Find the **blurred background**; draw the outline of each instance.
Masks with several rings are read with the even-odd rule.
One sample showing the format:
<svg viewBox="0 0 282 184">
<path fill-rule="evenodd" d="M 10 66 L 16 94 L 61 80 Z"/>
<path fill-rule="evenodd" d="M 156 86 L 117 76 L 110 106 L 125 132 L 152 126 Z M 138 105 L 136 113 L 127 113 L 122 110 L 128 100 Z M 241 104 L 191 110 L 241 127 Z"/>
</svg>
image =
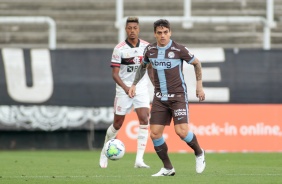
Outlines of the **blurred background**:
<svg viewBox="0 0 282 184">
<path fill-rule="evenodd" d="M 203 70 L 203 81 L 207 98 L 204 103 L 198 104 L 195 94 L 194 70 L 185 64 L 184 71 L 189 91 L 190 109 L 190 126 L 202 141 L 206 150 L 218 152 L 242 152 L 246 151 L 267 152 L 281 152 L 282 136 L 282 91 L 282 0 L 157 0 L 153 1 L 115 0 L 102 1 L 93 0 L 0 0 L 0 47 L 1 51 L 0 64 L 0 150 L 36 149 L 101 149 L 106 130 L 113 120 L 113 103 L 115 92 L 115 84 L 111 76 L 110 62 L 112 51 L 116 44 L 125 39 L 124 22 L 127 16 L 138 16 L 140 20 L 140 38 L 154 43 L 153 22 L 159 18 L 167 18 L 172 24 L 172 39 L 187 46 L 202 62 Z M 135 152 L 138 121 L 133 111 L 128 116 L 119 136 L 126 144 L 129 151 Z M 172 147 L 170 151 L 175 152 L 185 151 L 181 145 Z M 167 141 L 175 141 L 176 137 L 170 136 Z M 147 151 L 154 151 L 150 142 Z M 174 134 L 172 129 L 168 128 L 168 135 Z M 150 84 L 150 89 L 153 97 L 153 89 Z"/>
<path fill-rule="evenodd" d="M 46 16 L 50 17 L 56 22 L 57 48 L 76 48 L 113 48 L 118 42 L 118 29 L 114 26 L 117 19 L 116 0 L 101 1 L 97 0 L 63 0 L 59 1 L 53 0 L 48 1 L 42 0 L 0 0 L 0 16 Z M 196 23 L 189 29 L 184 29 L 181 23 L 175 23 L 173 26 L 173 39 L 193 47 L 212 47 L 235 48 L 262 48 L 263 38 L 263 24 L 255 23 L 239 23 L 235 24 L 225 23 Z M 225 17 L 232 16 L 257 16 L 267 18 L 267 0 L 191 0 L 191 16 L 208 16 L 206 17 L 219 16 Z M 34 48 L 46 47 L 48 42 L 48 25 L 26 24 L 14 24 L 1 24 L 0 31 L 1 29 L 0 41 L 1 47 L 9 47 Z M 158 0 L 154 1 L 146 0 L 139 2 L 132 0 L 123 0 L 123 16 L 185 16 L 184 5 L 185 0 Z M 273 0 L 273 16 L 277 26 L 271 29 L 271 48 L 281 48 L 282 38 L 281 32 L 282 6 L 282 1 L 278 0 Z M 140 37 L 150 42 L 154 41 L 152 23 L 142 23 Z"/>
</svg>

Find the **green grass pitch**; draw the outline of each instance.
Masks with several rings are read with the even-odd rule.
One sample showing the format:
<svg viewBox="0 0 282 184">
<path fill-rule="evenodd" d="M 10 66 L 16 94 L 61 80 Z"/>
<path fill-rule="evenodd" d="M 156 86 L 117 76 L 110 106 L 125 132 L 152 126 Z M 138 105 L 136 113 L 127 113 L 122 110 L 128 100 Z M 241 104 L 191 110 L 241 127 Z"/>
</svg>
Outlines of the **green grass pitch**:
<svg viewBox="0 0 282 184">
<path fill-rule="evenodd" d="M 152 167 L 149 169 L 136 169 L 133 167 L 135 158 L 135 153 L 126 153 L 122 159 L 117 161 L 110 161 L 107 169 L 101 169 L 98 164 L 99 160 L 99 151 L 0 151 L 0 183 L 7 184 L 31 183 L 38 184 L 77 183 L 82 184 L 87 183 L 96 184 L 111 184 L 115 183 L 122 184 L 139 184 L 137 183 L 147 184 L 151 183 L 158 184 L 195 183 L 199 184 L 203 183 L 216 184 L 222 183 L 227 184 L 232 183 L 236 183 L 240 184 L 245 183 L 249 184 L 268 183 L 282 183 L 282 153 L 206 153 L 206 160 L 207 166 L 205 171 L 201 174 L 196 174 L 195 169 L 195 161 L 193 153 L 169 153 L 171 160 L 176 170 L 176 175 L 167 177 L 151 177 L 151 175 L 159 171 L 162 166 L 161 162 L 155 153 L 146 153 L 144 158 L 146 163 Z"/>
</svg>

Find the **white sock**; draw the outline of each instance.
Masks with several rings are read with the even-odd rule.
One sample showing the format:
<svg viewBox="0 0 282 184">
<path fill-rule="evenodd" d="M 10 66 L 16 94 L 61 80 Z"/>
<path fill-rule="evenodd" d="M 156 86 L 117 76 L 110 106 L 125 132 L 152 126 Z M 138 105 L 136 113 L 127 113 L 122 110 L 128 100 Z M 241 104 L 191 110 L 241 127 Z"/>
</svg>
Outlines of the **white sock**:
<svg viewBox="0 0 282 184">
<path fill-rule="evenodd" d="M 104 144 L 105 144 L 111 139 L 115 138 L 118 132 L 118 130 L 116 130 L 113 126 L 113 124 L 111 124 L 108 128 L 106 134 Z"/>
<path fill-rule="evenodd" d="M 140 125 L 139 127 L 137 141 L 137 148 L 136 163 L 143 162 L 143 156 L 145 151 L 148 138 L 148 125 Z"/>
</svg>

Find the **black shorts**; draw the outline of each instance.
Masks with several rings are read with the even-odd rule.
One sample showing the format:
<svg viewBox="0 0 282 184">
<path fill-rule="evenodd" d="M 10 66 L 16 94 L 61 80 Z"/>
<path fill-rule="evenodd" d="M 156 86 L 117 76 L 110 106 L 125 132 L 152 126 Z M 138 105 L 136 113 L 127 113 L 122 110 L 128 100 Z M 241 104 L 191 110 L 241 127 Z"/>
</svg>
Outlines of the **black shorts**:
<svg viewBox="0 0 282 184">
<path fill-rule="evenodd" d="M 188 123 L 189 117 L 189 111 L 188 102 L 184 100 L 186 99 L 182 99 L 174 100 L 176 99 L 165 101 L 161 101 L 160 98 L 154 97 L 152 104 L 150 123 L 151 124 L 166 125 L 170 125 L 172 118 L 173 120 L 175 125 L 178 124 L 184 123 Z"/>
</svg>

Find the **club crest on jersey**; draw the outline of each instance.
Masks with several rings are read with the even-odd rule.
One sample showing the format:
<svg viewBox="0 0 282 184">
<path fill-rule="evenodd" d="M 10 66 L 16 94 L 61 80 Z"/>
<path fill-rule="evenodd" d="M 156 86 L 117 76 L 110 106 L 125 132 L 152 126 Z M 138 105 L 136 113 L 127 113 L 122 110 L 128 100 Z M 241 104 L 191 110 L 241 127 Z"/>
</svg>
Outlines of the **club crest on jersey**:
<svg viewBox="0 0 282 184">
<path fill-rule="evenodd" d="M 174 52 L 169 52 L 168 55 L 169 58 L 174 58 L 175 56 Z"/>
<path fill-rule="evenodd" d="M 134 63 L 136 64 L 140 64 L 140 62 L 142 59 L 142 57 L 139 57 L 137 56 L 133 58 Z"/>
</svg>

